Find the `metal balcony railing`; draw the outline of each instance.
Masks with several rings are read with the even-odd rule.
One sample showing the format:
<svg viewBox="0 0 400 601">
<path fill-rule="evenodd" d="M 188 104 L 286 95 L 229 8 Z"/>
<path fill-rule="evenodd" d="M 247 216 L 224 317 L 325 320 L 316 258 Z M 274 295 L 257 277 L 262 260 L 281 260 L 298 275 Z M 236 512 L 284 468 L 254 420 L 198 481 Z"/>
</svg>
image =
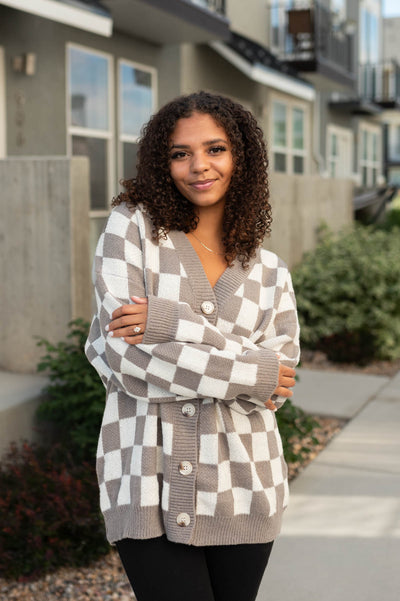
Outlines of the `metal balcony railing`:
<svg viewBox="0 0 400 601">
<path fill-rule="evenodd" d="M 365 64 L 359 66 L 359 93 L 361 97 L 387 108 L 392 108 L 396 105 L 400 105 L 400 66 L 398 62 L 392 59 L 373 64 Z"/>
<path fill-rule="evenodd" d="M 221 15 L 225 16 L 226 11 L 225 10 L 225 0 L 189 0 L 193 4 L 204 7 L 205 8 Z"/>
<path fill-rule="evenodd" d="M 348 23 L 340 22 L 338 15 L 334 13 L 314 0 L 306 0 L 302 2 L 296 2 L 295 7 L 283 10 L 276 5 L 272 5 L 270 17 L 272 36 L 272 47 L 278 54 L 280 59 L 292 63 L 299 71 L 317 71 L 318 63 L 323 62 L 349 75 L 354 75 L 353 44 L 353 33 Z"/>
</svg>

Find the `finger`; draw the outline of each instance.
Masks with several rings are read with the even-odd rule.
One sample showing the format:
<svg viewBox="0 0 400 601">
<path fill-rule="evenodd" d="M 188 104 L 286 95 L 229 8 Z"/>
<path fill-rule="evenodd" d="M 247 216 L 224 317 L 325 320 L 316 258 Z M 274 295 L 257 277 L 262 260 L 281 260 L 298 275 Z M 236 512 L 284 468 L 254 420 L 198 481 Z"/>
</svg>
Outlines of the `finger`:
<svg viewBox="0 0 400 601">
<path fill-rule="evenodd" d="M 129 314 L 118 317 L 110 322 L 106 328 L 107 331 L 115 329 L 122 327 L 126 327 L 131 325 L 135 325 L 139 322 L 144 320 L 144 319 L 147 314 L 147 307 L 136 307 L 136 310 L 129 313 Z"/>
<path fill-rule="evenodd" d="M 136 303 L 139 304 L 147 304 L 148 302 L 148 301 L 147 297 L 142 297 L 133 296 L 129 297 Z"/>
<path fill-rule="evenodd" d="M 294 378 L 296 374 L 296 370 L 292 368 L 281 364 L 280 363 L 279 370 L 280 375 Z"/>
<path fill-rule="evenodd" d="M 288 388 L 282 386 L 278 386 L 274 392 L 276 395 L 288 398 L 289 397 L 293 396 L 293 392 Z"/>
<path fill-rule="evenodd" d="M 296 380 L 293 378 L 285 377 L 283 377 L 279 379 L 279 385 L 290 388 L 294 387 L 296 384 Z"/>
<path fill-rule="evenodd" d="M 132 336 L 136 336 L 140 334 L 144 334 L 145 325 L 143 322 L 139 322 L 136 324 L 114 330 L 110 330 L 108 334 L 111 337 L 119 337 Z"/>
<path fill-rule="evenodd" d="M 126 304 L 119 307 L 115 310 L 114 310 L 112 314 L 112 318 L 113 320 L 121 317 L 124 315 L 134 314 L 138 312 L 140 309 L 137 305 L 133 304 Z"/>
<path fill-rule="evenodd" d="M 277 409 L 275 405 L 271 399 L 267 399 L 269 400 L 264 403 L 267 409 L 274 411 L 278 410 Z"/>
<path fill-rule="evenodd" d="M 125 336 L 124 338 L 125 342 L 126 342 L 131 345 L 135 345 L 141 343 L 143 339 L 143 335 L 139 335 L 135 336 Z"/>
</svg>

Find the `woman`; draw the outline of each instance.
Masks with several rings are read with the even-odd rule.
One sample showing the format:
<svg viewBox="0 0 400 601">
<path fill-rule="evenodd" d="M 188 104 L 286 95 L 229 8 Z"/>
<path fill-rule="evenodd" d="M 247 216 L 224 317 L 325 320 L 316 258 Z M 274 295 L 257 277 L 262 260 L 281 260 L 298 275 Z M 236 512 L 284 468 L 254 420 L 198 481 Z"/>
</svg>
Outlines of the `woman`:
<svg viewBox="0 0 400 601">
<path fill-rule="evenodd" d="M 126 190 L 117 199 L 97 248 L 95 263 L 96 312 L 85 351 L 107 387 L 107 399 L 98 448 L 97 464 L 101 504 L 109 541 L 115 543 L 138 600 L 254 601 L 288 499 L 287 472 L 274 413 L 291 394 L 299 355 L 297 314 L 290 276 L 285 264 L 274 254 L 259 247 L 272 222 L 268 199 L 267 158 L 262 133 L 252 115 L 240 105 L 222 97 L 202 92 L 176 99 L 161 109 L 146 125 L 140 145 L 137 177 L 124 183 Z"/>
</svg>

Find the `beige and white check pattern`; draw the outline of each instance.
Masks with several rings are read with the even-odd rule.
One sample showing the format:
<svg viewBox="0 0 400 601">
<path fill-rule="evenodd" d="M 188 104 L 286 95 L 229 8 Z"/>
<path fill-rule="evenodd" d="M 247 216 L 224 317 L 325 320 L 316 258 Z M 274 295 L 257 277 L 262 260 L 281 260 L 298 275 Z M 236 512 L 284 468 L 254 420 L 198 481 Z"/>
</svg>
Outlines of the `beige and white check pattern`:
<svg viewBox="0 0 400 601">
<path fill-rule="evenodd" d="M 166 532 L 171 540 L 193 544 L 232 544 L 236 542 L 260 542 L 274 538 L 278 531 L 282 512 L 287 503 L 286 465 L 283 459 L 281 442 L 273 412 L 265 409 L 264 403 L 276 388 L 278 369 L 277 352 L 285 365 L 296 365 L 299 355 L 299 333 L 293 289 L 287 267 L 272 253 L 261 249 L 245 271 L 238 262 L 227 269 L 214 288 L 210 286 L 197 256 L 183 232 L 172 232 L 158 243 L 152 240 L 150 219 L 139 209 L 132 213 L 124 204 L 112 212 L 97 248 L 94 271 L 97 307 L 86 348 L 87 356 L 107 386 L 107 400 L 98 449 L 98 471 L 101 503 L 110 542 L 124 537 L 149 538 Z M 105 328 L 114 309 L 129 301 L 131 295 L 147 296 L 149 301 L 148 317 L 143 344 L 134 346 L 107 335 Z M 188 417 L 182 413 L 182 406 L 188 401 L 194 406 L 194 416 Z M 177 468 L 182 461 L 189 462 L 193 470 L 183 476 Z M 177 525 L 177 518 L 184 511 L 190 522 L 184 527 Z M 206 316 L 201 308 L 206 300 L 214 310 Z M 274 398 L 278 408 L 285 399 Z"/>
</svg>

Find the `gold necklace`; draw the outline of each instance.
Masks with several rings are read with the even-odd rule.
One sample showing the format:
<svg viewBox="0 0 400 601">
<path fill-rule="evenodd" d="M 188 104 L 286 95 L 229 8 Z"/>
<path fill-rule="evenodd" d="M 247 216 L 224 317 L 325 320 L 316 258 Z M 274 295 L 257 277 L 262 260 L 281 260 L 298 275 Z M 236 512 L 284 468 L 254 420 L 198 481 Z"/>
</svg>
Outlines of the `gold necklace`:
<svg viewBox="0 0 400 601">
<path fill-rule="evenodd" d="M 220 253 L 215 251 L 211 249 L 207 246 L 192 232 L 190 232 L 193 237 L 208 251 L 212 253 L 220 256 L 224 256 L 226 254 L 224 253 Z"/>
</svg>

